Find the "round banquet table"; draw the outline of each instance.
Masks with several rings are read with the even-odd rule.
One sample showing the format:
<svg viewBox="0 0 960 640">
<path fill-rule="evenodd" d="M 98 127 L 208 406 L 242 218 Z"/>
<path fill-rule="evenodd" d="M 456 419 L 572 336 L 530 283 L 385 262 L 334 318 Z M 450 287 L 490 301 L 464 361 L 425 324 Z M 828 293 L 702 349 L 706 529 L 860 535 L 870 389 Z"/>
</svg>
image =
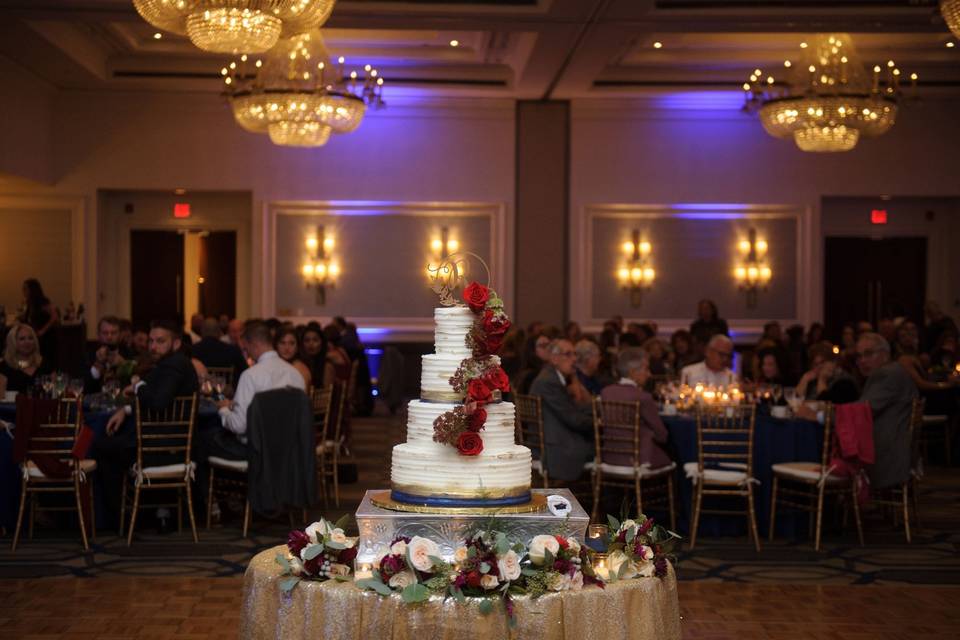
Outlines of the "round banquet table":
<svg viewBox="0 0 960 640">
<path fill-rule="evenodd" d="M 464 604 L 437 596 L 424 603 L 405 605 L 397 594 L 387 597 L 355 587 L 351 582 L 324 582 L 302 581 L 288 594 L 282 593 L 279 584 L 281 569 L 274 559 L 277 553 L 286 554 L 286 547 L 279 546 L 260 553 L 252 559 L 246 571 L 240 637 L 246 639 L 270 639 L 296 640 L 319 637 L 355 640 L 374 638 L 381 640 L 462 640 L 466 638 L 500 639 L 603 640 L 677 639 L 681 638 L 679 608 L 675 576 L 672 570 L 664 579 L 644 578 L 618 582 L 601 589 L 596 587 L 545 595 L 535 600 L 525 597 L 514 598 L 516 626 L 511 629 L 501 605 L 497 604 L 487 616 L 479 613 L 479 599 L 469 599 Z"/>
<path fill-rule="evenodd" d="M 765 412 L 757 411 L 754 438 L 754 477 L 761 483 L 755 487 L 755 503 L 757 523 L 761 536 L 767 536 L 773 475 L 771 466 L 776 463 L 801 461 L 820 462 L 823 438 L 823 426 L 817 422 L 800 419 L 777 419 Z M 681 414 L 661 417 L 669 433 L 669 439 L 678 457 L 678 528 L 688 534 L 693 493 L 691 481 L 686 478 L 682 468 L 684 463 L 697 461 L 697 434 L 695 417 Z M 745 516 L 701 514 L 699 535 L 745 535 L 747 531 Z M 806 514 L 780 509 L 777 518 L 776 535 L 792 537 L 805 536 L 808 528 Z M 720 504 L 720 508 L 745 509 L 745 499 L 731 498 L 721 505 L 725 499 L 713 497 L 711 502 L 704 498 L 704 509 Z"/>
</svg>

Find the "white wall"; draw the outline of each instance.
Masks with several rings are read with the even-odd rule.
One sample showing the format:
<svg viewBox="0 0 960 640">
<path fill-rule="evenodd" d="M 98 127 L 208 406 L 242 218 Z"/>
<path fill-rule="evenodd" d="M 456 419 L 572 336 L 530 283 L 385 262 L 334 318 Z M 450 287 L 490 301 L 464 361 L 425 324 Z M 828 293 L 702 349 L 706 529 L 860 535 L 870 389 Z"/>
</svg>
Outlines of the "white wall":
<svg viewBox="0 0 960 640">
<path fill-rule="evenodd" d="M 55 96 L 56 90 L 6 57 L 0 56 L 0 114 L 0 174 L 7 173 L 34 180 L 52 181 L 52 127 Z"/>
<path fill-rule="evenodd" d="M 571 127 L 571 229 L 579 229 L 590 204 L 651 204 L 706 203 L 749 205 L 784 205 L 811 212 L 809 244 L 800 250 L 807 253 L 813 290 L 805 307 L 800 309 L 798 319 L 807 323 L 822 316 L 822 242 L 820 204 L 824 196 L 877 196 L 881 194 L 948 197 L 960 195 L 960 164 L 956 160 L 960 131 L 956 118 L 958 104 L 931 100 L 904 108 L 896 125 L 885 137 L 862 141 L 854 151 L 837 154 L 803 154 L 790 142 L 768 137 L 755 117 L 738 112 L 733 104 L 726 108 L 699 105 L 693 100 L 638 104 L 621 101 L 575 101 Z M 707 295 L 732 275 L 728 269 L 704 274 L 701 289 L 672 291 L 672 295 L 687 297 L 690 318 L 694 316 L 696 300 Z M 955 297 L 943 298 L 945 292 L 957 289 L 957 276 L 936 268 L 928 274 L 931 292 L 936 292 L 945 308 L 956 314 Z M 590 319 L 589 300 L 573 296 L 570 311 L 573 320 Z M 584 266 L 577 248 L 581 238 L 571 238 L 571 273 L 574 277 Z M 949 229 L 949 246 L 960 246 L 960 229 L 955 225 Z M 659 268 L 684 269 L 681 255 Z M 642 309 L 643 318 L 657 318 L 657 310 Z"/>
</svg>

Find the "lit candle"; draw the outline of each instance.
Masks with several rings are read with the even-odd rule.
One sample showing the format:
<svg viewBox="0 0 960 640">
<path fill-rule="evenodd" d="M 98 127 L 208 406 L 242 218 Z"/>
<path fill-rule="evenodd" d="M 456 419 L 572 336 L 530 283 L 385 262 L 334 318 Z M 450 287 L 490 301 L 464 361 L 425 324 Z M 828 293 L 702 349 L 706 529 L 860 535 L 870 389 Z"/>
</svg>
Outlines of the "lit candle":
<svg viewBox="0 0 960 640">
<path fill-rule="evenodd" d="M 368 563 L 361 563 L 356 566 L 355 573 L 355 579 L 358 580 L 372 578 L 372 565 Z"/>
<path fill-rule="evenodd" d="M 594 574 L 601 579 L 608 580 L 610 577 L 610 573 L 607 564 L 607 554 L 603 553 L 595 553 L 593 559 L 593 564 Z"/>
</svg>

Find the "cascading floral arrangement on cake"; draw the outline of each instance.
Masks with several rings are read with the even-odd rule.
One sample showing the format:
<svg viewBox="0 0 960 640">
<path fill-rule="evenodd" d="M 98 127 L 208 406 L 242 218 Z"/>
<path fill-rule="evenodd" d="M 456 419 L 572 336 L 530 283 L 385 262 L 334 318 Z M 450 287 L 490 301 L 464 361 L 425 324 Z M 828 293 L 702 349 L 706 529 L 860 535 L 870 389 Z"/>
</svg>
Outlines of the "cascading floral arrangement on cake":
<svg viewBox="0 0 960 640">
<path fill-rule="evenodd" d="M 398 502 L 432 507 L 491 508 L 527 504 L 531 499 L 531 451 L 515 443 L 514 404 L 500 400 L 509 389 L 509 381 L 496 355 L 510 326 L 502 301 L 492 289 L 473 281 L 463 289 L 461 303 L 453 295 L 454 284 L 435 287 L 444 306 L 435 310 L 435 352 L 422 357 L 421 399 L 409 402 L 407 442 L 394 447 L 391 473 L 392 485 L 391 498 Z"/>
</svg>

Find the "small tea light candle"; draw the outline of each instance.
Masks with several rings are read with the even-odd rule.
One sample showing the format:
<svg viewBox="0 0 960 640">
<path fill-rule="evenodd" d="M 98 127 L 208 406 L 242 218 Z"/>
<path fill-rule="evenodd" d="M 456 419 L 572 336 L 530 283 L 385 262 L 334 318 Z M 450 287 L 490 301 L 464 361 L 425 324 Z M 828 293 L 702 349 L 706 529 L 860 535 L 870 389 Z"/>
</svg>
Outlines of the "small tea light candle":
<svg viewBox="0 0 960 640">
<path fill-rule="evenodd" d="M 593 565 L 594 574 L 598 577 L 605 580 L 609 579 L 609 569 L 607 565 L 607 553 L 595 553 L 593 556 Z"/>
<path fill-rule="evenodd" d="M 372 564 L 366 563 L 361 563 L 356 566 L 355 571 L 355 579 L 358 580 L 372 578 L 373 575 L 372 570 L 373 569 Z"/>
<path fill-rule="evenodd" d="M 585 541 L 586 545 L 591 549 L 597 552 L 605 552 L 607 548 L 607 537 L 609 533 L 609 526 L 602 524 L 592 524 L 588 526 L 587 537 Z"/>
</svg>

